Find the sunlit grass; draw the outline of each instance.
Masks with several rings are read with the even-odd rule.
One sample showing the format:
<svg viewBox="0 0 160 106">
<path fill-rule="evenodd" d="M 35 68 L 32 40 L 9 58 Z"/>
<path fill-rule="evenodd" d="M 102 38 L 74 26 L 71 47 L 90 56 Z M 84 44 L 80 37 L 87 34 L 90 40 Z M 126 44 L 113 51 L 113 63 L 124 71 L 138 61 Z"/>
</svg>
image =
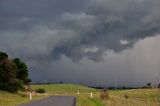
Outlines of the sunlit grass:
<svg viewBox="0 0 160 106">
<path fill-rule="evenodd" d="M 34 90 L 41 88 L 45 89 L 47 94 L 50 96 L 51 95 L 60 94 L 65 95 L 65 91 L 66 93 L 66 95 L 72 95 L 76 97 L 77 99 L 77 106 L 160 106 L 160 90 L 156 89 L 142 89 L 124 90 L 108 90 L 107 92 L 109 96 L 109 99 L 105 100 L 103 100 L 100 98 L 100 94 L 99 90 L 79 85 L 67 84 L 55 84 L 51 85 L 33 85 L 30 87 Z M 26 102 L 29 102 L 29 96 L 26 96 L 23 94 L 22 93 L 14 94 L 2 91 L 0 91 L 0 106 L 15 106 L 18 104 Z M 38 96 L 34 95 L 32 100 L 46 97 L 48 96 Z M 93 94 L 93 98 L 90 97 L 90 93 L 92 92 Z M 127 100 L 124 95 L 126 95 L 128 96 Z M 78 96 L 78 92 L 79 90 L 79 94 Z"/>
<path fill-rule="evenodd" d="M 160 90 L 156 89 L 136 89 L 132 90 L 112 90 L 108 91 L 109 97 L 109 99 L 105 100 L 101 100 L 100 97 L 100 93 L 98 92 L 93 94 L 93 99 L 90 99 L 89 94 L 87 95 L 83 95 L 82 97 L 82 95 L 78 97 L 78 101 L 77 106 L 160 106 Z M 127 100 L 124 95 L 126 95 L 128 96 Z"/>
<path fill-rule="evenodd" d="M 109 91 L 110 99 L 106 101 L 105 102 L 106 105 L 109 106 L 160 106 L 160 91 L 157 89 L 133 89 L 135 90 L 130 90 L 114 91 Z M 128 95 L 128 99 L 127 100 L 124 96 L 125 94 Z"/>
<path fill-rule="evenodd" d="M 105 104 L 98 98 L 91 98 L 87 95 L 81 95 L 77 97 L 77 106 L 105 106 Z"/>
<path fill-rule="evenodd" d="M 35 90 L 41 88 L 45 89 L 47 92 L 47 93 L 54 94 L 64 94 L 65 92 L 70 94 L 74 94 L 78 92 L 79 91 L 81 93 L 95 92 L 96 90 L 85 86 L 72 84 L 53 84 L 49 85 L 32 85 L 31 88 Z"/>
<path fill-rule="evenodd" d="M 0 106 L 17 106 L 17 105 L 22 103 L 29 102 L 30 101 L 29 96 L 28 96 L 21 92 L 15 94 L 13 93 L 9 93 L 4 91 L 0 91 Z M 32 95 L 32 100 L 43 98 L 44 98 L 44 96 L 40 96 Z"/>
</svg>

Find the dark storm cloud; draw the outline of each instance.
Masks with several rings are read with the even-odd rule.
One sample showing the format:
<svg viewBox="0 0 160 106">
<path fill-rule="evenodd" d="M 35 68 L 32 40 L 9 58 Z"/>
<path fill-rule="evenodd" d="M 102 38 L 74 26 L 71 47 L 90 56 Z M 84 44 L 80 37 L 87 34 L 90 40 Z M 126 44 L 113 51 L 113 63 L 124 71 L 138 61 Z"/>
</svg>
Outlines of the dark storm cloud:
<svg viewBox="0 0 160 106">
<path fill-rule="evenodd" d="M 54 19 L 58 17 L 65 12 L 74 13 L 83 10 L 87 1 L 71 0 L 63 1 L 65 0 L 4 0 L 0 1 L 0 14 L 1 30 L 7 29 L 8 31 L 11 27 L 12 29 L 16 28 L 19 29 L 20 32 L 22 28 L 25 29 L 32 28 L 33 25 L 45 24 L 45 25 L 53 21 L 54 21 Z"/>
<path fill-rule="evenodd" d="M 55 44 L 60 41 L 64 39 L 66 40 L 71 36 L 64 33 L 66 32 L 70 32 L 64 29 L 57 29 L 56 27 L 58 23 L 60 15 L 64 14 L 65 12 L 70 13 L 77 13 L 83 10 L 87 2 L 87 0 L 83 1 L 75 0 L 69 0 L 65 1 L 59 0 L 10 0 L 2 0 L 0 3 L 0 24 L 1 47 L 3 51 L 4 50 L 7 51 L 12 54 L 16 51 L 21 51 L 16 54 L 27 58 L 40 58 L 40 59 L 44 58 L 49 57 L 50 49 L 53 49 Z"/>
<path fill-rule="evenodd" d="M 60 41 L 52 44 L 48 51 L 53 58 L 57 59 L 64 55 L 74 60 L 78 60 L 86 57 L 92 60 L 98 61 L 102 59 L 105 51 L 109 50 L 113 50 L 115 52 L 120 52 L 125 49 L 131 47 L 137 40 L 147 38 L 145 37 L 153 36 L 160 32 L 160 14 L 158 11 L 160 2 L 157 0 L 124 0 L 120 1 L 114 0 L 91 0 L 85 10 L 81 8 L 85 2 L 80 2 L 72 0 L 67 1 L 55 0 L 51 1 L 37 0 L 32 1 L 30 0 L 6 0 L 1 2 L 1 15 L 0 19 L 1 23 L 1 28 L 2 32 L 7 32 L 10 30 L 15 34 L 14 30 L 22 33 L 22 36 L 28 34 L 28 39 L 37 38 L 42 41 L 46 42 L 51 39 L 59 38 L 59 36 L 63 36 Z M 126 45 L 122 44 L 121 40 L 128 42 Z M 91 48 L 97 48 L 97 50 L 93 52 Z M 43 30 L 43 32 L 39 34 L 39 30 Z M 48 32 L 50 32 L 53 34 L 48 36 Z M 15 37 L 19 35 L 11 35 Z M 38 46 L 45 45 L 46 44 L 41 44 Z M 45 33 L 45 36 L 40 34 Z M 86 49 L 91 49 L 87 52 Z M 41 39 L 37 37 L 42 36 Z M 57 16 L 59 18 L 53 18 Z M 34 30 L 37 29 L 37 32 Z M 82 4 L 79 6 L 77 5 Z"/>
<path fill-rule="evenodd" d="M 60 44 L 54 48 L 53 53 L 53 57 L 62 56 L 60 55 L 65 55 L 73 59 L 74 60 L 80 59 L 84 57 L 88 57 L 90 59 L 95 60 L 99 60 L 105 51 L 110 50 L 112 50 L 116 52 L 119 52 L 127 48 L 132 47 L 135 42 L 140 39 L 143 39 L 150 36 L 154 36 L 156 34 L 160 32 L 160 14 L 158 11 L 160 2 L 157 0 L 124 0 L 120 1 L 114 0 L 93 0 L 88 7 L 86 11 L 81 14 L 72 14 L 64 15 L 64 19 L 60 26 L 64 27 L 66 29 L 71 30 L 73 31 L 76 37 L 69 41 L 64 43 L 64 44 L 60 42 Z M 92 47 L 96 47 L 99 49 L 95 52 L 89 52 L 91 51 L 85 52 L 84 49 L 87 48 L 94 48 Z M 126 45 L 121 44 L 120 40 L 124 40 L 128 42 L 128 44 Z"/>
<path fill-rule="evenodd" d="M 83 6 L 85 2 L 82 2 L 78 0 L 46 0 L 2 0 L 0 5 L 2 9 L 1 12 L 2 15 L 11 16 L 19 16 L 34 17 L 42 17 L 55 16 L 64 12 L 64 11 L 71 12 L 75 12 L 80 10 Z"/>
<path fill-rule="evenodd" d="M 128 68 L 128 62 L 125 62 L 125 57 L 127 54 L 121 56 L 120 53 L 133 47 L 136 42 L 142 39 L 160 34 L 160 1 L 158 0 L 0 0 L 0 50 L 7 52 L 13 57 L 19 57 L 25 60 L 29 65 L 31 76 L 36 76 L 33 81 L 42 79 L 44 75 L 52 81 L 61 79 L 72 81 L 74 78 L 78 81 L 82 80 L 88 82 L 96 81 L 100 77 L 102 82 L 106 78 L 114 80 L 109 76 L 112 76 L 120 70 L 121 74 L 128 73 L 127 74 L 128 76 L 132 76 L 134 72 Z M 99 62 L 95 63 L 90 61 L 99 61 L 104 59 L 104 63 Z M 83 62 L 85 64 L 73 63 L 73 61 Z M 105 60 L 107 55 L 111 63 Z M 118 54 L 111 55 L 111 59 L 109 54 L 114 52 Z M 122 81 L 130 77 L 123 78 L 123 75 L 121 75 Z M 141 66 L 138 66 L 137 70 L 141 70 Z M 60 73 L 69 73 L 65 76 Z M 135 51 L 135 55 L 141 48 Z M 156 65 L 155 73 L 158 69 Z M 37 76 L 37 71 L 41 71 Z M 95 77 L 88 80 L 87 78 L 93 77 Z M 52 79 L 53 75 L 56 79 Z M 75 75 L 75 78 L 70 77 Z M 100 73 L 97 72 L 101 69 Z M 133 66 L 137 68 L 137 65 Z M 145 74 L 145 71 L 141 72 Z M 84 79 L 81 78 L 83 75 Z M 113 67 L 114 65 L 118 67 Z"/>
</svg>

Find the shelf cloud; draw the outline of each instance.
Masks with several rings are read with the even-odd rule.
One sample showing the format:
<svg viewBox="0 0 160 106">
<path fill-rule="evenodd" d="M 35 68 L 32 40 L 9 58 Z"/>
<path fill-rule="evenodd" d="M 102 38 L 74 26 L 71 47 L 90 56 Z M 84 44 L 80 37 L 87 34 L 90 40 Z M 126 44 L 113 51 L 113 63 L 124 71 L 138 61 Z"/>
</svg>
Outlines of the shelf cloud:
<svg viewBox="0 0 160 106">
<path fill-rule="evenodd" d="M 5 51 L 12 55 L 14 57 L 20 57 L 27 61 L 30 65 L 31 70 L 36 70 L 36 65 L 40 66 L 42 70 L 44 67 L 39 64 L 46 63 L 52 66 L 54 62 L 61 61 L 65 58 L 72 60 L 69 62 L 75 62 L 75 64 L 84 60 L 96 62 L 97 64 L 105 61 L 105 57 L 107 57 L 110 55 L 110 51 L 118 55 L 123 52 L 127 50 L 133 49 L 136 44 L 141 40 L 154 37 L 160 33 L 160 14 L 159 10 L 160 0 L 93 0 L 29 0 L 0 0 L 0 50 Z M 66 70 L 64 69 L 58 69 L 61 70 Z"/>
</svg>

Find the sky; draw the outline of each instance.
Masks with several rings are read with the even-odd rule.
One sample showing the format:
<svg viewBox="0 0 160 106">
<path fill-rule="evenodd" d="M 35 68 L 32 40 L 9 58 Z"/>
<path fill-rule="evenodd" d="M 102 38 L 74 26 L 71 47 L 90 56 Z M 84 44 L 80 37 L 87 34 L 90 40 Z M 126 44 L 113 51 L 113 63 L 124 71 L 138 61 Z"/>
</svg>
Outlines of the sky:
<svg viewBox="0 0 160 106">
<path fill-rule="evenodd" d="M 160 51 L 159 47 L 160 43 L 160 0 L 0 0 L 0 51 L 3 51 L 9 54 L 13 58 L 18 57 L 27 63 L 30 76 L 33 82 L 49 82 L 53 83 L 61 81 L 65 83 L 73 83 L 97 86 L 114 86 L 115 79 L 118 86 L 142 86 L 149 82 L 157 84 L 160 77 Z"/>
</svg>

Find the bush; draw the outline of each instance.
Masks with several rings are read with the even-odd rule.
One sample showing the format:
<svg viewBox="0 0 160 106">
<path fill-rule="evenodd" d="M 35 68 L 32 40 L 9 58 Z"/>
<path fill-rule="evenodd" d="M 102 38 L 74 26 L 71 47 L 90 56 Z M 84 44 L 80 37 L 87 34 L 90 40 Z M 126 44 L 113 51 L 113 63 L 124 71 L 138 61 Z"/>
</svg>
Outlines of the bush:
<svg viewBox="0 0 160 106">
<path fill-rule="evenodd" d="M 124 98 L 127 99 L 130 97 L 126 94 L 124 94 Z"/>
<path fill-rule="evenodd" d="M 23 82 L 21 81 L 17 81 L 12 83 L 5 82 L 7 83 L 1 83 L 0 81 L 0 90 L 7 91 L 13 93 L 17 93 L 19 89 L 20 90 L 23 90 Z"/>
<path fill-rule="evenodd" d="M 41 89 L 37 89 L 36 92 L 37 93 L 46 93 L 45 89 L 39 88 Z"/>
<path fill-rule="evenodd" d="M 101 92 L 100 97 L 101 100 L 105 100 L 109 99 L 109 95 L 107 91 L 108 90 L 105 90 Z"/>
</svg>

